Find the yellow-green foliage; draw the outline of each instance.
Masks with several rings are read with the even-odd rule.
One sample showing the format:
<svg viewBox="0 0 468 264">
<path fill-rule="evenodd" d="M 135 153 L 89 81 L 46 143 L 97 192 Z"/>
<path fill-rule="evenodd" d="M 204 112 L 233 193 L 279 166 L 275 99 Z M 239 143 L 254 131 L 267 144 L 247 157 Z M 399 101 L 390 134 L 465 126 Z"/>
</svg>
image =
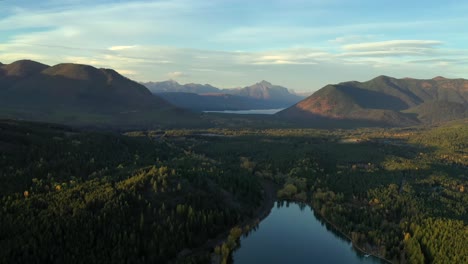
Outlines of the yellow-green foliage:
<svg viewBox="0 0 468 264">
<path fill-rule="evenodd" d="M 235 250 L 238 245 L 238 243 L 239 239 L 243 232 L 242 228 L 241 228 L 237 226 L 231 229 L 229 234 L 226 240 L 221 246 L 217 246 L 215 249 L 215 253 L 221 256 L 221 262 L 222 264 L 226 264 L 228 261 L 230 254 Z"/>
<path fill-rule="evenodd" d="M 287 183 L 289 184 L 285 184 L 285 185 L 282 189 L 278 191 L 278 198 L 283 199 L 290 199 L 294 197 L 295 194 L 296 196 L 297 191 L 297 187 L 293 184 Z"/>
</svg>

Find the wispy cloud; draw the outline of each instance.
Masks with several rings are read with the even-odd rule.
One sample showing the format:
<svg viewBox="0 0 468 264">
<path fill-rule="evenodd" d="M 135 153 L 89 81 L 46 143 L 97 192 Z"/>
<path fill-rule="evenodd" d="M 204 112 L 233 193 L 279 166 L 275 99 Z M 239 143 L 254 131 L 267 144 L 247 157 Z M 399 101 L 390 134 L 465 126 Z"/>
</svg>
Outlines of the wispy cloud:
<svg viewBox="0 0 468 264">
<path fill-rule="evenodd" d="M 376 58 L 381 57 L 391 57 L 412 56 L 421 56 L 428 55 L 429 51 L 419 50 L 371 50 L 371 51 L 349 52 L 342 53 L 337 55 L 337 57 L 372 57 Z"/>
<path fill-rule="evenodd" d="M 136 45 L 127 46 L 129 45 L 125 46 L 113 46 L 108 48 L 109 50 L 114 51 L 118 51 L 122 50 L 133 49 L 139 47 Z"/>
<path fill-rule="evenodd" d="M 432 49 L 439 45 L 444 44 L 440 41 L 432 40 L 391 40 L 387 41 L 373 42 L 369 42 L 354 44 L 350 44 L 342 46 L 343 50 L 354 51 L 379 51 L 394 50 L 417 49 Z"/>
<path fill-rule="evenodd" d="M 468 65 L 468 57 L 464 57 L 450 58 L 444 57 L 428 59 L 414 60 L 408 61 L 408 63 L 412 63 L 428 65 L 438 65 L 445 64 L 443 65 L 453 64 L 464 65 Z"/>
<path fill-rule="evenodd" d="M 136 73 L 136 72 L 132 70 L 122 69 L 114 69 L 118 72 L 123 75 L 128 76 L 126 77 L 131 77 L 137 74 Z"/>
<path fill-rule="evenodd" d="M 169 72 L 167 75 L 169 79 L 175 79 L 187 77 L 189 76 L 185 73 L 178 71 L 174 71 L 176 72 Z"/>
<path fill-rule="evenodd" d="M 45 0 L 40 2 L 23 0 L 19 1 L 4 1 L 5 7 L 0 10 L 0 61 L 8 63 L 18 59 L 34 59 L 51 65 L 62 62 L 73 62 L 120 70 L 123 74 L 140 81 L 180 78 L 192 82 L 210 83 L 223 87 L 242 85 L 265 79 L 299 90 L 316 89 L 327 83 L 351 79 L 368 79 L 380 74 L 422 77 L 436 75 L 448 75 L 441 71 L 466 77 L 467 67 L 466 30 L 468 6 L 446 7 L 424 7 L 427 12 L 415 13 L 406 9 L 412 3 L 398 2 L 388 7 L 400 12 L 375 15 L 381 8 L 372 1 L 363 1 L 371 8 L 367 16 L 361 15 L 362 5 L 341 0 L 325 1 L 298 1 L 274 0 L 268 6 L 260 1 L 248 2 L 173 0 L 152 1 L 74 0 Z M 449 16 L 432 16 L 429 11 L 439 14 L 443 8 L 447 8 Z M 336 8 L 346 5 L 346 10 Z M 421 6 L 413 6 L 417 11 Z"/>
<path fill-rule="evenodd" d="M 328 41 L 333 44 L 335 44 L 342 45 L 350 43 L 359 43 L 366 42 L 370 40 L 374 40 L 383 36 L 381 35 L 346 35 L 348 36 L 343 36 L 337 37 Z"/>
</svg>

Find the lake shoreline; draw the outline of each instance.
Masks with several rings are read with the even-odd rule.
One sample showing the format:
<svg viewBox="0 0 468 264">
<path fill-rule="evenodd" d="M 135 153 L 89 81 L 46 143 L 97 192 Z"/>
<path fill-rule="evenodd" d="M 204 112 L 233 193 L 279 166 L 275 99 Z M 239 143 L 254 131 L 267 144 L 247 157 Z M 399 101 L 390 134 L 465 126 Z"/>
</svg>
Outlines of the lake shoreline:
<svg viewBox="0 0 468 264">
<path fill-rule="evenodd" d="M 269 180 L 264 179 L 260 179 L 263 188 L 264 194 L 264 199 L 262 203 L 256 210 L 254 213 L 254 216 L 234 226 L 244 227 L 248 226 L 252 227 L 258 224 L 269 215 L 273 207 L 276 200 L 276 193 L 279 188 L 275 183 Z M 215 247 L 223 244 L 226 240 L 232 227 L 212 239 L 210 239 L 202 245 L 196 248 L 192 249 L 188 249 L 183 251 L 179 253 L 177 257 L 168 263 L 176 263 L 176 260 L 184 257 L 193 256 L 213 251 Z M 211 264 L 216 264 L 220 263 L 220 257 L 218 261 L 212 252 L 211 256 L 212 260 Z"/>
<path fill-rule="evenodd" d="M 393 263 L 393 262 L 379 255 L 369 252 L 355 244 L 352 240 L 350 236 L 340 229 L 337 225 L 327 218 L 318 212 L 320 212 L 320 211 L 313 207 L 312 203 L 293 199 L 286 199 L 282 201 L 300 203 L 308 205 L 313 211 L 315 213 L 320 217 L 319 220 L 323 220 L 326 224 L 330 225 L 334 230 L 346 238 L 352 244 L 353 248 L 359 251 L 364 254 L 377 258 L 388 263 Z"/>
<path fill-rule="evenodd" d="M 277 193 L 279 186 L 275 183 L 269 180 L 265 179 L 260 179 L 261 183 L 263 187 L 264 195 L 264 200 L 261 205 L 254 214 L 255 216 L 237 225 L 242 228 L 243 234 L 250 232 L 252 227 L 254 227 L 260 224 L 262 220 L 269 216 L 272 210 L 277 199 Z M 217 254 L 212 253 L 211 257 L 212 259 L 211 264 L 217 264 L 221 263 L 221 256 L 215 255 Z M 228 230 L 223 238 L 224 239 L 219 240 L 217 245 L 213 246 L 221 246 L 226 240 L 229 234 Z M 249 226 L 248 231 L 245 227 Z M 234 252 L 232 251 L 230 255 Z"/>
<path fill-rule="evenodd" d="M 318 214 L 316 214 L 314 208 L 308 203 L 292 199 L 284 199 L 275 201 L 278 207 L 270 213 L 272 219 L 266 218 L 264 230 L 262 227 L 263 222 L 259 223 L 259 230 L 255 229 L 252 235 L 242 239 L 238 248 L 232 251 L 232 256 L 231 260 L 235 263 L 255 263 L 257 258 L 267 259 L 269 263 L 289 263 L 286 261 L 295 261 L 290 263 L 308 263 L 308 257 L 316 256 L 319 263 L 393 263 L 375 253 L 370 253 L 358 245 L 355 245 L 347 234 L 341 231 L 334 223 Z M 296 239 L 303 242 L 293 242 L 285 244 L 281 242 L 270 242 L 274 237 L 271 232 L 278 232 L 279 238 Z M 304 243 L 311 245 L 318 242 L 316 251 L 304 250 Z M 329 247 L 331 241 L 337 241 L 336 253 L 339 257 L 333 256 L 329 256 L 331 252 L 335 252 L 335 246 Z M 283 225 L 291 221 L 297 221 L 296 227 L 288 228 Z M 322 234 L 327 234 L 335 238 L 329 240 Z M 278 213 L 283 210 L 295 213 L 282 213 Z M 285 252 L 275 253 L 277 249 Z M 289 256 L 290 252 L 296 252 L 296 254 Z M 314 233 L 305 233 L 306 230 L 312 231 Z M 278 209 L 284 207 L 294 209 Z M 284 217 L 289 217 L 294 216 L 290 220 Z M 248 241 L 244 246 L 244 239 Z M 290 237 L 286 234 L 295 234 Z M 260 235 L 255 235 L 258 231 Z M 324 239 L 319 241 L 317 238 Z M 329 245 L 324 247 L 321 245 Z M 279 229 L 284 231 L 277 231 Z M 240 249 L 239 253 L 236 251 Z"/>
<path fill-rule="evenodd" d="M 350 236 L 343 231 L 337 227 L 337 225 L 332 222 L 324 216 L 319 213 L 316 214 L 325 222 L 325 223 L 331 225 L 334 230 L 342 235 L 348 239 L 351 243 L 354 249 L 355 249 L 359 251 L 364 254 L 369 255 L 389 263 L 393 263 L 393 262 L 381 256 L 367 251 L 357 245 L 352 240 Z M 310 204 L 307 204 L 315 211 L 313 212 L 317 212 L 315 208 Z M 294 202 L 299 202 L 297 201 L 296 201 Z"/>
<path fill-rule="evenodd" d="M 244 228 L 248 226 L 251 228 L 259 224 L 270 214 L 275 202 L 292 202 L 305 204 L 311 208 L 324 223 L 330 226 L 333 230 L 341 235 L 349 241 L 354 249 L 366 255 L 372 256 L 388 263 L 393 263 L 393 262 L 377 254 L 367 251 L 353 242 L 350 236 L 340 229 L 337 225 L 321 214 L 313 207 L 311 203 L 305 203 L 302 201 L 292 199 L 284 200 L 277 200 L 277 194 L 278 188 L 277 184 L 269 180 L 261 179 L 261 183 L 264 191 L 264 200 L 259 208 L 255 210 L 254 216 L 236 225 L 242 228 L 244 234 L 251 231 Z M 209 240 L 203 245 L 195 249 L 191 249 L 188 253 L 179 256 L 176 258 L 191 256 L 195 256 L 204 252 L 211 251 L 217 246 L 221 246 L 226 240 L 231 229 L 229 229 L 217 236 L 217 237 Z M 221 257 L 213 253 L 211 255 L 211 264 L 217 264 L 221 263 Z"/>
</svg>

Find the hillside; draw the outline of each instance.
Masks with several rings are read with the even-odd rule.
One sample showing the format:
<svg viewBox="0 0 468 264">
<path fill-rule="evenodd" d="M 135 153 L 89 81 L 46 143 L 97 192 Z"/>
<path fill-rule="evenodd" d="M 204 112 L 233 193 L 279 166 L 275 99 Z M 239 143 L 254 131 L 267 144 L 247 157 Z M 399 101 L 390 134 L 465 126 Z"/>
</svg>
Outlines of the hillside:
<svg viewBox="0 0 468 264">
<path fill-rule="evenodd" d="M 165 98 L 170 102 L 177 106 L 197 111 L 212 110 L 239 110 L 258 109 L 281 108 L 288 107 L 300 101 L 304 97 L 291 92 L 287 88 L 264 81 L 243 88 L 223 89 L 217 88 L 208 84 L 195 84 L 191 83 L 182 85 L 172 80 L 168 81 L 143 83 L 150 91 Z M 190 97 L 195 98 L 200 101 L 195 102 L 187 99 Z M 198 95 L 200 96 L 189 95 L 189 93 Z"/>
<path fill-rule="evenodd" d="M 411 78 L 400 79 L 384 76 L 380 76 L 366 82 L 346 82 L 334 85 L 327 85 L 299 103 L 279 113 L 278 116 L 296 119 L 302 122 L 313 119 L 326 119 L 344 121 L 361 121 L 384 125 L 399 126 L 406 126 L 421 123 L 437 123 L 466 117 L 468 112 L 468 80 L 460 79 L 449 79 L 438 77 L 428 80 L 411 79 Z"/>
<path fill-rule="evenodd" d="M 0 64 L 0 89 L 4 89 L 20 79 L 36 74 L 49 67 L 47 65 L 36 62 L 29 60 L 22 60 L 7 64 Z"/>
<path fill-rule="evenodd" d="M 177 115 L 181 122 L 192 119 L 194 115 L 179 109 L 158 96 L 154 96 L 146 87 L 123 76 L 111 69 L 99 69 L 86 65 L 66 63 L 60 64 L 50 67 L 43 64 L 31 61 L 19 61 L 6 65 L 1 65 L 0 82 L 0 116 L 6 118 L 14 118 L 81 125 L 130 126 L 159 126 L 174 123 L 173 116 Z"/>
</svg>

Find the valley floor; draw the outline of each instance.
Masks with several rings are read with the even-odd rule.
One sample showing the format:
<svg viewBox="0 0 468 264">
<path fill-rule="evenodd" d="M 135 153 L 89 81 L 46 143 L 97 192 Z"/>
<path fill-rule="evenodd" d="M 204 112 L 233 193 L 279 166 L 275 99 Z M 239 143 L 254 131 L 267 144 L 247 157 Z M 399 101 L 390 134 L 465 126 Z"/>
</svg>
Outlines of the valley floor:
<svg viewBox="0 0 468 264">
<path fill-rule="evenodd" d="M 0 262 L 69 263 L 167 263 L 206 263 L 215 258 L 226 261 L 237 245 L 239 237 L 267 215 L 276 199 L 309 203 L 315 211 L 349 238 L 358 248 L 396 263 L 467 263 L 468 212 L 466 206 L 468 202 L 468 127 L 466 121 L 430 128 L 327 130 L 301 129 L 220 129 L 137 131 L 120 135 L 116 133 L 82 131 L 58 125 L 9 121 L 1 121 L 0 126 L 0 207 L 3 216 L 0 220 Z"/>
</svg>

